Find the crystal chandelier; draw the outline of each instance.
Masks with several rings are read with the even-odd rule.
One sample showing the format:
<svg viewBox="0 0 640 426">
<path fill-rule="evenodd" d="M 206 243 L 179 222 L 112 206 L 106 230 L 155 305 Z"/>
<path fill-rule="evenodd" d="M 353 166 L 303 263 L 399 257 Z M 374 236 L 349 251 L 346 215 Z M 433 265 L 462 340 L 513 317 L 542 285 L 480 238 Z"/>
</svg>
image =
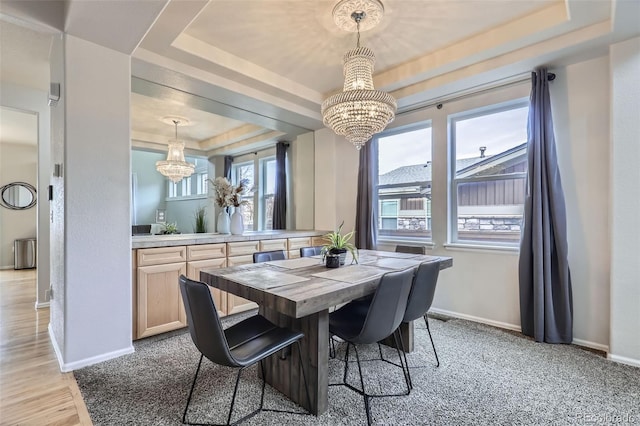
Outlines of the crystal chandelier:
<svg viewBox="0 0 640 426">
<path fill-rule="evenodd" d="M 321 110 L 324 124 L 337 134 L 342 135 L 359 150 L 374 134 L 380 132 L 394 119 L 397 106 L 394 98 L 386 92 L 375 90 L 373 83 L 372 74 L 374 69 L 375 57 L 373 52 L 370 48 L 360 46 L 360 38 L 361 22 L 364 30 L 370 29 L 381 20 L 384 9 L 379 0 L 341 0 L 333 10 L 334 22 L 342 29 L 357 32 L 357 48 L 348 51 L 344 56 L 344 81 L 343 92 L 331 96 L 323 102 Z"/>
<path fill-rule="evenodd" d="M 184 154 L 184 142 L 178 140 L 177 128 L 181 121 L 173 119 L 172 120 L 175 126 L 175 139 L 169 141 L 168 148 L 167 159 L 162 161 L 156 161 L 156 167 L 157 171 L 169 178 L 172 182 L 177 183 L 185 177 L 189 177 L 194 173 L 195 165 L 185 161 Z"/>
</svg>

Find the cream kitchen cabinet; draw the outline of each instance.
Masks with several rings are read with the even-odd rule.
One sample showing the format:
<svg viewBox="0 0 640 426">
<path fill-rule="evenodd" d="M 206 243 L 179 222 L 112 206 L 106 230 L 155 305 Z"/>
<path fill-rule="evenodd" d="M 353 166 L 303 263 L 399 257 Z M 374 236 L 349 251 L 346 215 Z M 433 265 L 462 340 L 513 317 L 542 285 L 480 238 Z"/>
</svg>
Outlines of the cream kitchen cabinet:
<svg viewBox="0 0 640 426">
<path fill-rule="evenodd" d="M 207 244 L 191 246 L 187 246 L 187 276 L 191 279 L 200 281 L 200 270 L 207 268 L 223 268 L 227 266 L 226 253 L 226 244 L 222 243 L 220 244 Z M 213 300 L 218 312 L 221 317 L 227 315 L 227 293 L 215 288 L 210 288 Z"/>
<path fill-rule="evenodd" d="M 136 325 L 134 336 L 141 338 L 181 328 L 187 325 L 186 316 L 179 289 L 178 279 L 181 274 L 186 274 L 186 248 L 181 246 L 137 250 L 137 258 Z"/>
</svg>

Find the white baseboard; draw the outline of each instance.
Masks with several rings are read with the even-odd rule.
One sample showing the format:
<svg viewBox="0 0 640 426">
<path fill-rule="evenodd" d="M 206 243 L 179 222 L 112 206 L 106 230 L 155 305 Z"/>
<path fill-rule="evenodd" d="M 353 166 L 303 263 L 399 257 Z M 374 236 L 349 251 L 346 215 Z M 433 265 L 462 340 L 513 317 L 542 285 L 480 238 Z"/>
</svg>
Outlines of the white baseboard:
<svg viewBox="0 0 640 426">
<path fill-rule="evenodd" d="M 35 306 L 36 311 L 37 309 L 46 308 L 50 307 L 50 301 L 44 302 L 40 302 L 40 303 L 36 301 Z"/>
<path fill-rule="evenodd" d="M 637 367 L 640 367 L 640 360 L 621 356 L 615 355 L 609 353 L 608 355 L 607 353 L 607 358 L 613 361 Z"/>
<path fill-rule="evenodd" d="M 448 316 L 485 324 L 518 332 L 521 332 L 521 326 L 474 316 L 446 310 L 433 308 L 428 312 L 431 312 Z M 585 340 L 573 338 L 572 344 L 605 352 L 609 351 L 609 346 Z"/>
<path fill-rule="evenodd" d="M 572 342 L 572 344 L 597 350 L 601 351 L 606 352 L 608 353 L 609 349 L 608 345 L 601 344 L 585 340 L 580 339 L 576 339 L 574 338 Z"/>
<path fill-rule="evenodd" d="M 53 334 L 52 329 L 50 324 L 48 328 L 51 341 L 58 360 L 61 372 L 68 372 L 115 358 L 135 352 L 133 345 L 123 349 L 80 360 L 69 363 L 65 363 L 61 354 L 60 348 L 58 346 Z"/>
<path fill-rule="evenodd" d="M 0 270 L 5 270 L 14 269 L 14 265 L 8 265 L 4 266 L 0 266 Z"/>
<path fill-rule="evenodd" d="M 440 309 L 435 308 L 431 308 L 429 312 L 435 313 L 462 319 L 485 324 L 514 331 L 521 332 L 521 327 L 518 325 L 502 322 L 474 316 L 451 311 Z"/>
</svg>

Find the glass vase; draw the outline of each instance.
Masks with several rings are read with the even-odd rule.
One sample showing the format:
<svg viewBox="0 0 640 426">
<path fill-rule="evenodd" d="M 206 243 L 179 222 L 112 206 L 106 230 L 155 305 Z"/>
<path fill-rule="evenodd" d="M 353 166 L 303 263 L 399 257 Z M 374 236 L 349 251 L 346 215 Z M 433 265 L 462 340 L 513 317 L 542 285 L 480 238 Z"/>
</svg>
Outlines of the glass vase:
<svg viewBox="0 0 640 426">
<path fill-rule="evenodd" d="M 231 217 L 230 228 L 231 234 L 236 235 L 241 235 L 244 231 L 244 226 L 241 205 L 235 208 L 234 212 Z"/>
<path fill-rule="evenodd" d="M 219 213 L 217 223 L 217 232 L 221 234 L 229 234 L 230 232 L 230 219 L 228 214 L 224 209 Z"/>
</svg>

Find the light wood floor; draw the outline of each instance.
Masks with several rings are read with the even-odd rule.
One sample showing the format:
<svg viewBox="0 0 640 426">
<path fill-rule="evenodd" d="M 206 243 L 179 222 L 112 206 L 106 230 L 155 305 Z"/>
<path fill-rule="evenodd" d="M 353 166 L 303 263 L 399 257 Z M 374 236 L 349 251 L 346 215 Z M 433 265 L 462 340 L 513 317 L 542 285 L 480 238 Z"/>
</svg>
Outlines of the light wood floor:
<svg viewBox="0 0 640 426">
<path fill-rule="evenodd" d="M 92 425 L 90 418 L 72 373 L 61 373 L 48 333 L 49 315 L 49 308 L 35 310 L 36 278 L 36 270 L 0 270 L 0 425 Z"/>
</svg>

